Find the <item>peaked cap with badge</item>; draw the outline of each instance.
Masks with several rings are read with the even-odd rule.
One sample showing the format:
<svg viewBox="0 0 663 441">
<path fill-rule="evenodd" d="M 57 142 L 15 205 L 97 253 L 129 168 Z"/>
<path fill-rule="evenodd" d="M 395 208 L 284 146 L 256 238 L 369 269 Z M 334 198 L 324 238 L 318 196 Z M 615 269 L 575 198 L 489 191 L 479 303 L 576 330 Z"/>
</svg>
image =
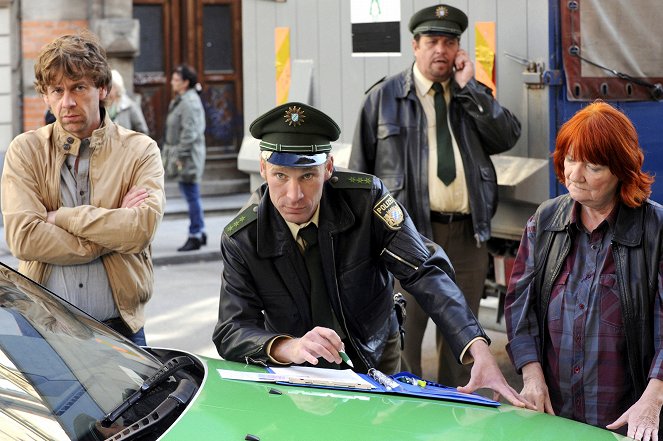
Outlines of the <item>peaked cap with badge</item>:
<svg viewBox="0 0 663 441">
<path fill-rule="evenodd" d="M 442 4 L 425 8 L 417 12 L 411 17 L 408 27 L 410 31 L 413 35 L 422 34 L 434 34 L 439 33 L 459 37 L 464 32 L 468 25 L 468 19 L 466 14 L 459 9 L 448 5 Z"/>
<path fill-rule="evenodd" d="M 340 134 L 340 128 L 329 116 L 314 107 L 298 102 L 289 102 L 272 109 L 257 118 L 251 123 L 249 130 L 252 136 L 260 140 L 260 150 L 272 152 L 267 161 L 275 165 L 294 167 L 306 167 L 324 164 L 331 149 L 331 141 L 337 140 Z"/>
</svg>

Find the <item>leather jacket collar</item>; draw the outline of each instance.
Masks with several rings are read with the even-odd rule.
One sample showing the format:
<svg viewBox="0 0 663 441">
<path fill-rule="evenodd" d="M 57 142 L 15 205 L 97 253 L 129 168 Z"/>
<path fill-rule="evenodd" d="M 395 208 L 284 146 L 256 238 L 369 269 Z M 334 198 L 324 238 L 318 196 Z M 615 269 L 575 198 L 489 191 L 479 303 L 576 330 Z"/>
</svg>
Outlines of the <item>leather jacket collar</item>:
<svg viewBox="0 0 663 441">
<path fill-rule="evenodd" d="M 411 92 L 415 95 L 412 97 L 416 98 L 416 92 L 414 82 L 413 72 L 412 68 L 415 63 L 406 71 L 404 76 L 403 81 L 398 83 L 399 88 L 397 93 L 399 98 L 406 98 Z"/>
<path fill-rule="evenodd" d="M 264 183 L 259 190 L 261 198 L 258 208 L 257 231 L 257 253 L 262 258 L 270 258 L 286 254 L 291 246 L 291 234 L 284 220 L 272 203 L 269 196 L 269 187 Z M 346 201 L 341 198 L 330 188 L 330 184 L 326 182 L 322 194 L 319 224 L 319 230 L 324 233 L 334 234 L 345 230 L 354 224 L 355 218 Z"/>
<path fill-rule="evenodd" d="M 616 221 L 613 240 L 623 245 L 632 247 L 640 245 L 643 236 L 644 206 L 632 208 L 620 203 Z M 569 227 L 572 220 L 572 213 L 574 201 L 569 195 L 565 195 L 554 214 L 543 228 L 547 231 L 562 231 Z"/>
</svg>

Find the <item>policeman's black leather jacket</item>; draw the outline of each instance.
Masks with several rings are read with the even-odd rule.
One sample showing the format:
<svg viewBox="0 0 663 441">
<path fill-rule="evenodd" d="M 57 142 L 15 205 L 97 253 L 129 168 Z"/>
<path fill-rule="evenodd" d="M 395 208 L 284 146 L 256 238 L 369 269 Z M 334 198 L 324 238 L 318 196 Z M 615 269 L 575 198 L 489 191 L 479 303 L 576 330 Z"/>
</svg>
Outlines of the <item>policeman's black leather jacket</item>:
<svg viewBox="0 0 663 441">
<path fill-rule="evenodd" d="M 621 302 L 623 323 L 626 336 L 629 365 L 635 394 L 633 402 L 640 398 L 648 382 L 648 374 L 655 353 L 653 313 L 655 299 L 659 292 L 659 270 L 663 241 L 663 206 L 648 199 L 641 207 L 631 208 L 622 204 L 619 208 L 613 239 L 613 251 Z M 537 235 L 535 249 L 535 292 L 539 293 L 536 312 L 540 331 L 545 335 L 546 314 L 554 281 L 571 247 L 569 228 L 574 201 L 569 195 L 564 195 L 543 203 L 537 211 Z M 543 338 L 539 343 L 539 355 L 543 360 Z"/>
<path fill-rule="evenodd" d="M 405 211 L 398 220 L 399 208 L 380 180 L 369 175 L 336 171 L 324 185 L 319 217 L 319 244 L 329 297 L 334 311 L 347 336 L 367 367 L 374 367 L 379 364 L 387 338 L 396 331 L 393 303 L 393 274 L 417 300 L 443 331 L 457 357 L 466 345 L 477 336 L 487 337 L 468 307 L 461 292 L 453 281 L 454 273 L 447 257 L 440 247 L 421 237 Z M 221 248 L 224 267 L 220 299 L 219 321 L 212 337 L 220 355 L 226 359 L 251 363 L 269 363 L 265 345 L 275 337 L 281 335 L 300 337 L 313 328 L 309 304 L 307 271 L 303 258 L 285 222 L 271 202 L 267 185 L 263 184 L 255 194 L 259 203 L 248 208 L 226 227 L 222 236 Z M 378 214 L 373 208 L 391 206 L 390 215 Z M 387 218 L 400 224 L 388 226 Z"/>
<path fill-rule="evenodd" d="M 432 239 L 428 185 L 428 146 L 426 117 L 416 93 L 412 67 L 380 82 L 369 91 L 364 100 L 355 131 L 348 169 L 374 174 L 382 179 L 395 198 L 408 210 L 418 231 Z M 514 146 L 520 135 L 520 122 L 508 109 L 504 108 L 492 97 L 490 89 L 473 79 L 462 88 L 452 80 L 452 96 L 449 108 L 450 124 L 461 153 L 467 183 L 474 230 L 477 242 L 487 241 L 490 237 L 490 221 L 497 207 L 497 183 L 495 170 L 489 155 L 503 152 Z"/>
</svg>

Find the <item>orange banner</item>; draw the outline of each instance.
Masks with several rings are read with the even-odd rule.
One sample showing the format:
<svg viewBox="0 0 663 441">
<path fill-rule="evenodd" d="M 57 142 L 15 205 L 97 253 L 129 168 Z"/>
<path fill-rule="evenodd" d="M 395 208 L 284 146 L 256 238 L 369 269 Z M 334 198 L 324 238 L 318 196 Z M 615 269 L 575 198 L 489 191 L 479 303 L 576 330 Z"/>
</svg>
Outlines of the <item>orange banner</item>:
<svg viewBox="0 0 663 441">
<path fill-rule="evenodd" d="M 493 91 L 494 97 L 496 92 L 495 59 L 496 42 L 495 31 L 495 22 L 475 22 L 475 35 L 476 39 L 475 48 L 475 56 L 476 60 L 475 67 L 475 76 L 476 80 L 481 82 L 490 87 Z"/>
<path fill-rule="evenodd" d="M 291 78 L 290 40 L 290 27 L 277 27 L 275 30 L 275 58 L 276 80 L 276 105 L 284 104 L 288 100 Z"/>
</svg>

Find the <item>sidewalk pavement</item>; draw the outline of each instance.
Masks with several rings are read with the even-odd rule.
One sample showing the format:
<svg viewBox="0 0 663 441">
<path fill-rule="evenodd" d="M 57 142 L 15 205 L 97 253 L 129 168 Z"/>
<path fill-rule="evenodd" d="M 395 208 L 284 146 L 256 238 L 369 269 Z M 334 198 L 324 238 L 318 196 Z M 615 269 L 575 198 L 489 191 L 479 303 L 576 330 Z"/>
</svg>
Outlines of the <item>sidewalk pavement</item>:
<svg viewBox="0 0 663 441">
<path fill-rule="evenodd" d="M 152 254 L 154 266 L 213 260 L 220 259 L 220 238 L 223 229 L 228 222 L 233 219 L 237 212 L 247 201 L 250 195 L 249 193 L 239 193 L 226 195 L 209 197 L 203 197 L 202 202 L 205 213 L 206 232 L 208 237 L 208 243 L 199 250 L 178 253 L 177 249 L 185 243 L 188 235 L 188 218 L 186 201 L 180 198 L 171 198 L 167 200 L 164 218 L 158 228 L 152 244 Z M 4 228 L 0 226 L 0 261 L 15 269 L 18 267 L 18 260 L 12 255 L 7 246 L 4 235 Z"/>
</svg>

